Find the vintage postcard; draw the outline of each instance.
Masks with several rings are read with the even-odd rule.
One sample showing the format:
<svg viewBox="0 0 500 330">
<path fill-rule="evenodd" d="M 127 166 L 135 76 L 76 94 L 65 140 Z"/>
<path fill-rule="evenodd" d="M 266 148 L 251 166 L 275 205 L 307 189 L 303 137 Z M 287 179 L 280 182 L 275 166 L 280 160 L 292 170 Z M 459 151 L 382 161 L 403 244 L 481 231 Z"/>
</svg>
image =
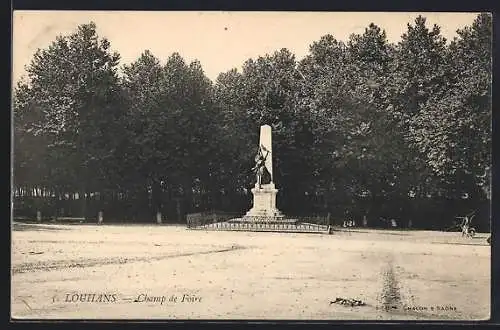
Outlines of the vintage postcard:
<svg viewBox="0 0 500 330">
<path fill-rule="evenodd" d="M 492 21 L 491 13 L 398 12 L 272 12 L 14 11 L 13 15 L 11 289 L 11 320 L 397 320 L 454 321 L 489 320 L 490 316 L 491 262 L 491 139 Z"/>
</svg>

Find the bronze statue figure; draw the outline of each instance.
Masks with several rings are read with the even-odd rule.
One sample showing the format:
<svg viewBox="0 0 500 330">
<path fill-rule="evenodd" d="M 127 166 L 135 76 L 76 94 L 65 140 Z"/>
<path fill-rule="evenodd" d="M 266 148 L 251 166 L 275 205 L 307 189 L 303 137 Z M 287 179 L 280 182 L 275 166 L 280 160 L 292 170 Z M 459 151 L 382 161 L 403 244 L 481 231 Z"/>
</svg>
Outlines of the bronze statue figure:
<svg viewBox="0 0 500 330">
<path fill-rule="evenodd" d="M 256 164 L 255 165 L 252 169 L 256 174 L 257 181 L 257 185 L 260 189 L 264 181 L 268 182 L 266 181 L 268 180 L 263 180 L 263 178 L 267 176 L 269 179 L 268 181 L 271 181 L 270 174 L 265 165 L 266 160 L 270 152 L 270 151 L 266 149 L 263 145 L 261 145 L 256 156 L 255 155 L 255 160 Z M 265 152 L 265 156 L 263 152 L 263 150 Z"/>
</svg>

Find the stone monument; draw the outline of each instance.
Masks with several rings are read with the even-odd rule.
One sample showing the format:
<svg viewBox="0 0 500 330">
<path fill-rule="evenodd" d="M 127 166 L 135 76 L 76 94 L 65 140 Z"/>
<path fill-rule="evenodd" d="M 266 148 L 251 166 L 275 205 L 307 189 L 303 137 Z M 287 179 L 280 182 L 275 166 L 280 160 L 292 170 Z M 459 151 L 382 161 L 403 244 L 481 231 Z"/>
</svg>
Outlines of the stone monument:
<svg viewBox="0 0 500 330">
<path fill-rule="evenodd" d="M 284 215 L 276 208 L 276 198 L 278 191 L 275 186 L 273 172 L 272 133 L 270 125 L 264 125 L 260 127 L 260 139 L 257 154 L 255 157 L 255 165 L 253 169 L 256 175 L 256 181 L 255 185 L 251 190 L 253 197 L 253 206 L 242 218 L 234 219 L 235 221 L 256 222 L 295 222 L 295 220 L 285 220 Z"/>
<path fill-rule="evenodd" d="M 272 132 L 270 125 L 264 125 L 260 127 L 260 137 L 257 152 L 255 158 L 255 166 L 251 169 L 254 171 L 256 182 L 251 191 L 253 195 L 253 204 L 250 210 L 244 215 L 240 217 L 221 222 L 217 222 L 216 217 L 212 223 L 197 226 L 193 226 L 188 224 L 188 228 L 196 229 L 215 230 L 254 231 L 295 232 L 326 232 L 330 234 L 333 232 L 333 228 L 329 226 L 301 222 L 297 219 L 287 217 L 280 212 L 276 205 L 276 198 L 278 191 L 274 183 L 273 166 Z"/>
</svg>

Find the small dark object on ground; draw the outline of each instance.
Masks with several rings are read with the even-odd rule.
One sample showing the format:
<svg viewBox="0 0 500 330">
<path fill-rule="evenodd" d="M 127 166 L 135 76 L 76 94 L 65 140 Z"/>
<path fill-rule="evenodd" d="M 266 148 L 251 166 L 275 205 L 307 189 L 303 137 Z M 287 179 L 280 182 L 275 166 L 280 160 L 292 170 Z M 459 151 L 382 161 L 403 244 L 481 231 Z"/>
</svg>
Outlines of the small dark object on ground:
<svg viewBox="0 0 500 330">
<path fill-rule="evenodd" d="M 487 243 L 491 245 L 491 237 L 490 235 L 487 239 Z"/>
<path fill-rule="evenodd" d="M 336 301 L 331 301 L 330 304 L 334 304 L 335 303 L 343 305 L 350 305 L 351 307 L 358 306 L 364 306 L 365 304 L 363 301 L 355 299 L 349 298 L 351 299 L 340 298 L 338 297 L 334 300 Z"/>
</svg>

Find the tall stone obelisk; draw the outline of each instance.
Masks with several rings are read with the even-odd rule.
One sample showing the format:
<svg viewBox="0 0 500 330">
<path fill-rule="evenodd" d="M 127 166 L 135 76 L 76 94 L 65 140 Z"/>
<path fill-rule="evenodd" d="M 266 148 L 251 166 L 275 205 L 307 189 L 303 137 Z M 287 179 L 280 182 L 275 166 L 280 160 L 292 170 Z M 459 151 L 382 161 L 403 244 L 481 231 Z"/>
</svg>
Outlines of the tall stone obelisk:
<svg viewBox="0 0 500 330">
<path fill-rule="evenodd" d="M 257 182 L 251 190 L 253 194 L 253 207 L 247 212 L 245 217 L 248 219 L 255 219 L 259 221 L 270 221 L 282 219 L 285 216 L 276 208 L 276 197 L 278 190 L 275 188 L 273 172 L 273 165 L 272 158 L 273 160 L 272 145 L 272 131 L 270 125 L 264 125 L 260 127 L 260 139 L 259 144 L 260 152 L 267 155 L 265 162 L 265 167 L 270 175 L 270 182 L 266 182 L 259 185 Z"/>
</svg>

